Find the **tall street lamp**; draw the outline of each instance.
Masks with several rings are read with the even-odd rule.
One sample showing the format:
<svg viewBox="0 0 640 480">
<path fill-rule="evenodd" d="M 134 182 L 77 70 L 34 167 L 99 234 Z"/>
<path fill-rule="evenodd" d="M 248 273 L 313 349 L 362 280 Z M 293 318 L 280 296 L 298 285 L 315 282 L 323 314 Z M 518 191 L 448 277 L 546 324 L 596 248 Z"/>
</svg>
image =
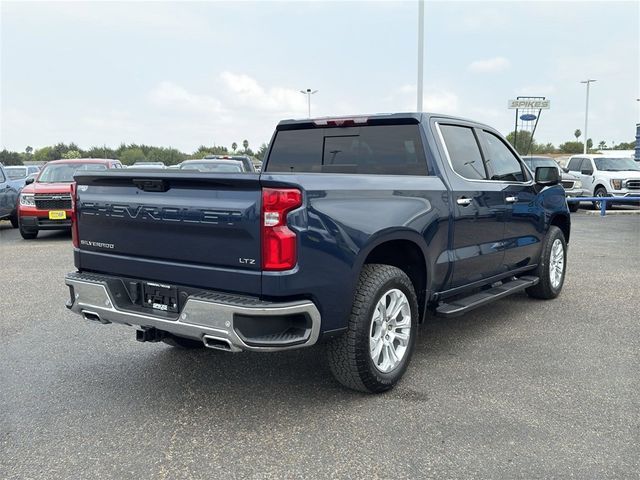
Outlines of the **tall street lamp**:
<svg viewBox="0 0 640 480">
<path fill-rule="evenodd" d="M 311 95 L 312 95 L 318 92 L 318 90 L 312 90 L 308 88 L 309 89 L 304 90 L 300 90 L 300 94 L 301 93 L 307 96 L 308 106 L 308 117 L 311 118 Z"/>
<path fill-rule="evenodd" d="M 419 8 L 418 19 L 418 58 L 417 99 L 417 111 L 420 112 L 423 110 L 423 71 L 424 49 L 424 0 L 419 0 L 418 3 Z"/>
<path fill-rule="evenodd" d="M 590 84 L 597 81 L 593 79 L 588 79 L 579 83 L 586 84 L 586 99 L 585 116 L 584 139 L 583 154 L 587 154 L 587 150 L 588 132 L 587 133 L 588 126 L 588 120 L 589 98 L 589 94 Z"/>
</svg>

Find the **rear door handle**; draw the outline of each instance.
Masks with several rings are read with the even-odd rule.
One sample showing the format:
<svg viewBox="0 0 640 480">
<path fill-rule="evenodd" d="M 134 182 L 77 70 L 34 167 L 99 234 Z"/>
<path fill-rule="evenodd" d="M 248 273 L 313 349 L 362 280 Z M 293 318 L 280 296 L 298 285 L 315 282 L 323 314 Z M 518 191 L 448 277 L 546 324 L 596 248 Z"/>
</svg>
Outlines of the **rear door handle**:
<svg viewBox="0 0 640 480">
<path fill-rule="evenodd" d="M 507 196 L 505 200 L 506 200 L 507 203 L 514 203 L 518 201 L 518 197 L 514 196 Z"/>
<path fill-rule="evenodd" d="M 472 200 L 472 199 L 464 197 L 461 197 L 456 200 L 456 202 L 457 204 L 463 206 L 467 206 L 471 204 Z"/>
</svg>

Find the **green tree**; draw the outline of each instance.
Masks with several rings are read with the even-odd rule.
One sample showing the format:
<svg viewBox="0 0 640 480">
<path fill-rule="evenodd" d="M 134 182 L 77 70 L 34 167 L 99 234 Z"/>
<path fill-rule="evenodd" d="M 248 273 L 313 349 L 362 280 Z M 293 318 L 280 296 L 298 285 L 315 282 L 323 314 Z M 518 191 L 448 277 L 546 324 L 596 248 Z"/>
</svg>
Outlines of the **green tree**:
<svg viewBox="0 0 640 480">
<path fill-rule="evenodd" d="M 232 149 L 235 154 L 237 147 L 237 143 L 235 142 L 233 142 L 231 146 Z"/>
<path fill-rule="evenodd" d="M 634 150 L 636 145 L 635 141 L 630 141 L 632 142 L 622 142 L 615 146 L 615 149 L 622 150 Z"/>
<path fill-rule="evenodd" d="M 202 145 L 192 154 L 191 154 L 190 158 L 197 159 L 203 158 L 209 155 L 225 155 L 229 153 L 227 147 L 221 146 L 215 146 L 209 147 Z"/>
<path fill-rule="evenodd" d="M 131 147 L 122 149 L 118 157 L 121 162 L 126 165 L 131 165 L 137 162 L 142 162 L 147 160 L 147 159 L 142 149 L 136 146 Z"/>
<path fill-rule="evenodd" d="M 569 153 L 574 154 L 583 152 L 583 143 L 581 142 L 575 141 L 569 141 L 559 145 L 559 150 L 563 153 Z"/>
<path fill-rule="evenodd" d="M 51 156 L 52 148 L 51 146 L 47 146 L 36 150 L 33 156 L 34 156 L 34 160 L 40 162 L 45 162 L 51 159 L 50 156 Z"/>
<path fill-rule="evenodd" d="M 27 146 L 25 149 L 25 153 L 28 155 L 29 155 L 33 152 L 33 148 L 31 146 Z"/>
<path fill-rule="evenodd" d="M 248 140 L 244 139 L 246 140 L 243 140 L 243 147 L 245 152 L 247 152 L 249 145 L 249 144 Z"/>
<path fill-rule="evenodd" d="M 61 158 L 68 159 L 72 159 L 81 158 L 81 153 L 77 150 L 69 150 L 61 156 L 63 157 Z"/>
<path fill-rule="evenodd" d="M 516 137 L 515 130 L 507 135 L 506 140 L 522 155 L 524 155 L 536 152 L 539 147 L 537 143 L 532 139 L 531 132 L 525 131 L 517 131 L 517 140 Z M 517 145 L 515 144 L 517 141 Z"/>
<path fill-rule="evenodd" d="M 0 163 L 6 166 L 17 165 L 22 165 L 23 163 L 19 153 L 17 152 L 8 151 L 7 149 L 3 149 L 0 153 Z"/>
<path fill-rule="evenodd" d="M 116 152 L 112 149 L 105 146 L 102 147 L 94 146 L 85 152 L 87 158 L 111 158 L 109 159 L 117 158 Z"/>
<path fill-rule="evenodd" d="M 268 147 L 269 146 L 265 143 L 262 143 L 260 147 L 256 153 L 255 152 L 255 157 L 261 161 L 264 161 L 264 157 L 267 151 Z"/>
<path fill-rule="evenodd" d="M 599 150 L 603 150 L 606 149 L 606 141 L 603 140 L 599 142 L 598 146 Z"/>
<path fill-rule="evenodd" d="M 576 142 L 582 134 L 581 130 L 580 129 L 576 129 L 574 133 L 574 135 L 576 139 Z"/>
<path fill-rule="evenodd" d="M 593 146 L 593 142 L 591 138 L 590 138 L 588 139 L 587 140 L 587 151 L 591 150 Z"/>
</svg>

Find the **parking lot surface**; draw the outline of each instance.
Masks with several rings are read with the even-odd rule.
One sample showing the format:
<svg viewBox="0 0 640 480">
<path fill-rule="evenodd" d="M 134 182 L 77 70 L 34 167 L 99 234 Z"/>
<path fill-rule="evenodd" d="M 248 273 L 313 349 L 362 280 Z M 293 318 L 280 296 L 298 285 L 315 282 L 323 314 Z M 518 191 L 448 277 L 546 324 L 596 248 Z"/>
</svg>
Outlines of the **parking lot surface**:
<svg viewBox="0 0 640 480">
<path fill-rule="evenodd" d="M 179 351 L 163 344 L 137 343 L 132 328 L 86 322 L 63 307 L 68 295 L 62 275 L 74 269 L 69 235 L 43 232 L 36 241 L 24 241 L 5 221 L 0 226 L 0 478 L 469 478 L 639 478 L 640 467 L 640 215 L 596 217 L 578 213 L 572 216 L 573 228 L 569 252 L 569 267 L 563 292 L 557 300 L 544 302 L 520 294 L 452 320 L 431 319 L 422 327 L 411 366 L 397 388 L 378 397 L 345 390 L 334 381 L 323 360 L 322 347 L 276 354 Z"/>
</svg>

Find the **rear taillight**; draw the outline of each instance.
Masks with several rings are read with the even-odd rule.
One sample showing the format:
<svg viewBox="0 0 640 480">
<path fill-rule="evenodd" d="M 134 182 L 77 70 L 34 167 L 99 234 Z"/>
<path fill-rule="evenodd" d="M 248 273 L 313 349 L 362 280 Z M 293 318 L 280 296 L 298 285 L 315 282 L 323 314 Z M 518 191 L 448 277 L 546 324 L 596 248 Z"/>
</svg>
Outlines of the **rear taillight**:
<svg viewBox="0 0 640 480">
<path fill-rule="evenodd" d="M 74 181 L 71 185 L 71 190 L 72 212 L 71 216 L 72 226 L 72 241 L 74 248 L 78 248 L 79 246 L 78 221 L 77 223 L 78 216 L 77 211 L 77 187 Z"/>
<path fill-rule="evenodd" d="M 287 227 L 287 213 L 302 205 L 302 195 L 299 189 L 291 189 L 263 188 L 262 193 L 262 270 L 287 270 L 293 268 L 297 261 L 297 239 L 295 233 Z"/>
</svg>

